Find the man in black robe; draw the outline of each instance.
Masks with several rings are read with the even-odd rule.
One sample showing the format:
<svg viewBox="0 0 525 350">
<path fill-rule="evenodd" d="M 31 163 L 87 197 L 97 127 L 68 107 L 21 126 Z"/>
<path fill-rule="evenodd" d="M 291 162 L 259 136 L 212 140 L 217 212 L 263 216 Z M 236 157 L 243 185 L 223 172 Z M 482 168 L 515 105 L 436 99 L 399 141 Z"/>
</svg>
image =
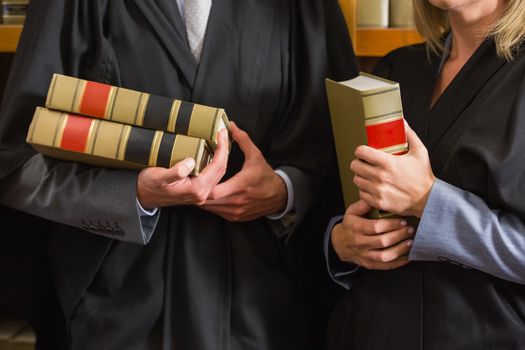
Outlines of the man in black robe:
<svg viewBox="0 0 525 350">
<path fill-rule="evenodd" d="M 175 1 L 39 0 L 31 4 L 0 112 L 0 203 L 53 221 L 49 241 L 49 259 L 54 283 L 66 325 L 67 347 L 74 349 L 307 349 L 315 344 L 309 342 L 312 331 L 306 329 L 304 305 L 300 301 L 299 287 L 291 272 L 285 240 L 294 231 L 294 237 L 319 232 L 296 229 L 336 172 L 323 80 L 327 77 L 342 81 L 356 74 L 355 60 L 337 1 L 244 1 L 213 0 L 201 56 L 198 64 L 188 46 L 184 25 Z M 254 150 L 261 152 L 260 162 L 285 171 L 291 180 L 295 199 L 295 210 L 286 220 L 269 220 L 264 213 L 252 218 L 238 217 L 228 221 L 229 214 L 208 206 L 207 211 L 194 206 L 168 206 L 160 210 L 160 217 L 139 218 L 137 203 L 137 172 L 97 168 L 49 159 L 38 154 L 23 141 L 35 107 L 43 105 L 52 73 L 60 73 L 146 92 L 225 108 L 230 118 L 252 138 L 244 141 Z M 226 179 L 243 173 L 247 165 L 242 151 L 234 144 L 229 157 Z M 123 237 L 115 237 L 94 227 L 88 223 L 118 223 L 125 233 Z"/>
</svg>

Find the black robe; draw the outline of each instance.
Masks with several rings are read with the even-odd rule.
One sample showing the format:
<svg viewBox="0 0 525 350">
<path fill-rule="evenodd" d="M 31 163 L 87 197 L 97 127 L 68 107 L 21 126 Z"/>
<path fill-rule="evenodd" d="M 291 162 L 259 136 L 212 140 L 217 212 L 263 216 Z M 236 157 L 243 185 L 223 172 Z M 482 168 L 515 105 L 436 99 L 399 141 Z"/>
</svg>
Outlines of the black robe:
<svg viewBox="0 0 525 350">
<path fill-rule="evenodd" d="M 428 56 L 423 45 L 399 49 L 386 56 L 374 72 L 400 83 L 405 118 L 428 148 L 431 164 L 435 175 L 446 182 L 480 196 L 491 208 L 505 210 L 525 222 L 525 153 L 525 56 L 523 52 L 510 63 L 497 57 L 493 40 L 488 39 L 478 49 L 431 108 L 431 100 L 441 59 L 435 55 Z M 444 262 L 412 262 L 402 268 L 390 271 L 374 271 L 362 269 L 355 277 L 351 288 L 338 305 L 332 319 L 329 335 L 330 349 L 423 349 L 427 350 L 458 349 L 525 349 L 525 286 L 504 280 L 479 271 Z M 441 234 L 436 226 L 436 235 Z"/>
<path fill-rule="evenodd" d="M 31 4 L 4 98 L 0 118 L 0 186 L 17 186 L 19 170 L 36 154 L 23 140 L 35 107 L 44 103 L 50 78 L 56 72 L 146 92 L 225 108 L 230 118 L 249 134 L 272 166 L 289 165 L 301 170 L 312 179 L 312 193 L 319 195 L 327 180 L 336 173 L 329 119 L 324 89 L 324 78 L 343 80 L 356 75 L 355 61 L 342 16 L 336 0 L 271 0 L 213 1 L 200 65 L 196 63 L 188 48 L 184 27 L 174 0 L 111 1 L 107 0 L 37 0 Z M 285 245 L 265 218 L 245 223 L 231 223 L 194 207 L 163 208 L 155 233 L 147 246 L 113 240 L 57 223 L 50 232 L 49 257 L 54 283 L 66 323 L 67 345 L 74 349 L 305 349 L 314 346 L 310 341 L 317 331 L 306 328 L 306 314 Z M 69 170 L 96 177 L 99 169 L 46 160 L 59 181 Z M 235 145 L 230 154 L 228 177 L 240 169 L 243 159 L 241 151 Z M 98 204 L 86 196 L 83 210 Z M 303 226 L 293 234 L 301 236 L 312 234 Z M 136 177 L 121 172 L 127 181 Z M 51 190 L 46 200 L 54 201 Z M 319 234 L 320 228 L 310 227 Z"/>
</svg>

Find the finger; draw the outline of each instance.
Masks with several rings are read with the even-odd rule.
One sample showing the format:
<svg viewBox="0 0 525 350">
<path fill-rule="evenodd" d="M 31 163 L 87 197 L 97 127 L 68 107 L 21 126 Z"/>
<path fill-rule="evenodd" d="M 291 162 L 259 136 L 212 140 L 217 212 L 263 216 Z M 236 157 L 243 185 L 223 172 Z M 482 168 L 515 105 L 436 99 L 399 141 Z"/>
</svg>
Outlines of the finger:
<svg viewBox="0 0 525 350">
<path fill-rule="evenodd" d="M 230 196 L 227 196 L 214 199 L 210 192 L 210 194 L 207 201 L 206 201 L 204 205 L 207 206 L 213 207 L 214 206 L 224 206 L 228 207 L 237 206 L 239 202 L 239 196 L 234 195 Z"/>
<path fill-rule="evenodd" d="M 405 129 L 407 138 L 407 142 L 409 146 L 409 152 L 414 151 L 419 151 L 422 149 L 426 149 L 425 145 L 423 143 L 419 137 L 417 135 L 413 129 L 411 129 L 409 125 L 405 121 Z"/>
<path fill-rule="evenodd" d="M 367 219 L 360 221 L 355 221 L 354 226 L 355 231 L 360 233 L 364 235 L 381 235 L 402 229 L 407 228 L 408 222 L 403 218 L 390 218 L 388 219 Z"/>
<path fill-rule="evenodd" d="M 388 211 L 388 209 L 385 209 L 381 204 L 379 200 L 372 194 L 364 190 L 360 189 L 359 190 L 359 197 L 364 201 L 371 207 L 376 209 Z"/>
<path fill-rule="evenodd" d="M 373 209 L 373 208 L 364 201 L 360 200 L 350 205 L 347 209 L 345 215 L 356 216 L 360 216 L 360 217 L 364 216 Z"/>
<path fill-rule="evenodd" d="M 361 190 L 368 193 L 373 194 L 377 194 L 377 189 L 374 183 L 371 181 L 365 178 L 358 175 L 355 175 L 353 179 L 354 184 Z"/>
<path fill-rule="evenodd" d="M 369 251 L 365 254 L 367 258 L 371 259 L 372 261 L 384 263 L 391 262 L 397 259 L 408 255 L 413 244 L 413 240 L 409 239 L 400 242 L 393 246 L 385 249 L 373 250 Z"/>
<path fill-rule="evenodd" d="M 372 180 L 376 180 L 378 171 L 377 170 L 377 166 L 372 165 L 358 158 L 356 158 L 351 162 L 350 166 L 350 170 L 354 172 L 356 174 L 368 179 Z"/>
<path fill-rule="evenodd" d="M 375 165 L 382 165 L 387 162 L 390 155 L 382 151 L 377 150 L 368 146 L 361 145 L 356 148 L 355 152 L 355 156 L 360 159 L 365 161 L 370 164 Z"/>
<path fill-rule="evenodd" d="M 381 234 L 364 236 L 368 238 L 368 246 L 366 247 L 370 250 L 377 250 L 389 248 L 394 246 L 401 242 L 412 238 L 414 234 L 414 228 L 410 227 L 403 227 L 403 228 L 395 230 Z"/>
<path fill-rule="evenodd" d="M 377 262 L 373 261 L 368 263 L 366 268 L 368 269 L 377 270 L 390 270 L 398 268 L 403 266 L 409 263 L 411 261 L 405 256 L 399 258 L 387 263 Z"/>
<path fill-rule="evenodd" d="M 228 145 L 228 136 L 226 129 L 222 129 L 219 133 L 218 138 L 219 141 L 212 160 L 209 165 L 204 168 L 204 169 L 196 179 L 199 184 L 209 186 L 213 186 L 219 182 L 222 177 L 223 177 L 227 167 L 228 157 L 229 152 Z"/>
<path fill-rule="evenodd" d="M 215 186 L 210 193 L 209 199 L 214 200 L 234 195 L 244 188 L 243 172 L 241 171 L 226 181 Z"/>
<path fill-rule="evenodd" d="M 234 122 L 230 122 L 232 133 L 232 138 L 236 141 L 244 155 L 247 160 L 257 156 L 260 152 L 256 145 L 253 142 L 247 132 L 239 128 Z"/>
<path fill-rule="evenodd" d="M 158 179 L 162 185 L 169 185 L 179 181 L 182 179 L 187 177 L 195 167 L 195 160 L 191 158 L 187 158 L 177 163 L 169 169 L 165 169 L 165 171 L 160 171 Z"/>
</svg>

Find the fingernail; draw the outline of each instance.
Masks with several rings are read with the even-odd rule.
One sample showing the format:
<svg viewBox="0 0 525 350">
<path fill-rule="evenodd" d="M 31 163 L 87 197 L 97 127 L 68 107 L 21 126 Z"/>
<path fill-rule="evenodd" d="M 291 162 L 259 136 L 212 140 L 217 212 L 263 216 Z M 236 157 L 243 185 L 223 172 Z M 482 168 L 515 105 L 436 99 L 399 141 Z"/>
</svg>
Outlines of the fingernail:
<svg viewBox="0 0 525 350">
<path fill-rule="evenodd" d="M 407 225 L 407 221 L 405 220 L 401 220 L 400 222 L 401 226 L 406 227 Z"/>
<path fill-rule="evenodd" d="M 412 235 L 413 233 L 414 235 L 415 229 L 413 227 L 408 227 L 408 233 Z"/>
<path fill-rule="evenodd" d="M 412 240 L 408 240 L 410 241 L 407 241 L 406 245 L 407 243 L 407 247 L 411 247 L 413 245 L 413 241 Z"/>
<path fill-rule="evenodd" d="M 184 160 L 184 164 L 188 169 L 192 170 L 195 166 L 195 160 L 191 158 L 187 158 Z"/>
</svg>

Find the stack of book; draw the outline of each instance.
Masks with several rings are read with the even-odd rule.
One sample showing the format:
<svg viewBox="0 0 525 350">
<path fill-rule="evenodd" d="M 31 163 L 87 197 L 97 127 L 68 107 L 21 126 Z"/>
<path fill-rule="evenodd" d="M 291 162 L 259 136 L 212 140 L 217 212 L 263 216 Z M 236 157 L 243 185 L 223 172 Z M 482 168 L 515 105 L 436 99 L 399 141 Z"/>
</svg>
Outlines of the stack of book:
<svg viewBox="0 0 525 350">
<path fill-rule="evenodd" d="M 229 122 L 224 109 L 211 107 L 94 82 L 58 74 L 54 74 L 51 82 L 46 101 L 46 107 L 37 107 L 25 140 L 41 153 L 54 158 L 112 168 L 139 169 L 150 166 L 169 167 L 188 157 L 195 159 L 196 165 L 191 175 L 198 175 L 211 160 L 217 145 L 217 133 L 224 128 L 229 129 Z"/>
<path fill-rule="evenodd" d="M 0 0 L 0 5 L 1 21 L 0 23 L 5 24 L 23 24 L 26 16 L 27 10 L 29 4 L 29 0 Z"/>
</svg>

